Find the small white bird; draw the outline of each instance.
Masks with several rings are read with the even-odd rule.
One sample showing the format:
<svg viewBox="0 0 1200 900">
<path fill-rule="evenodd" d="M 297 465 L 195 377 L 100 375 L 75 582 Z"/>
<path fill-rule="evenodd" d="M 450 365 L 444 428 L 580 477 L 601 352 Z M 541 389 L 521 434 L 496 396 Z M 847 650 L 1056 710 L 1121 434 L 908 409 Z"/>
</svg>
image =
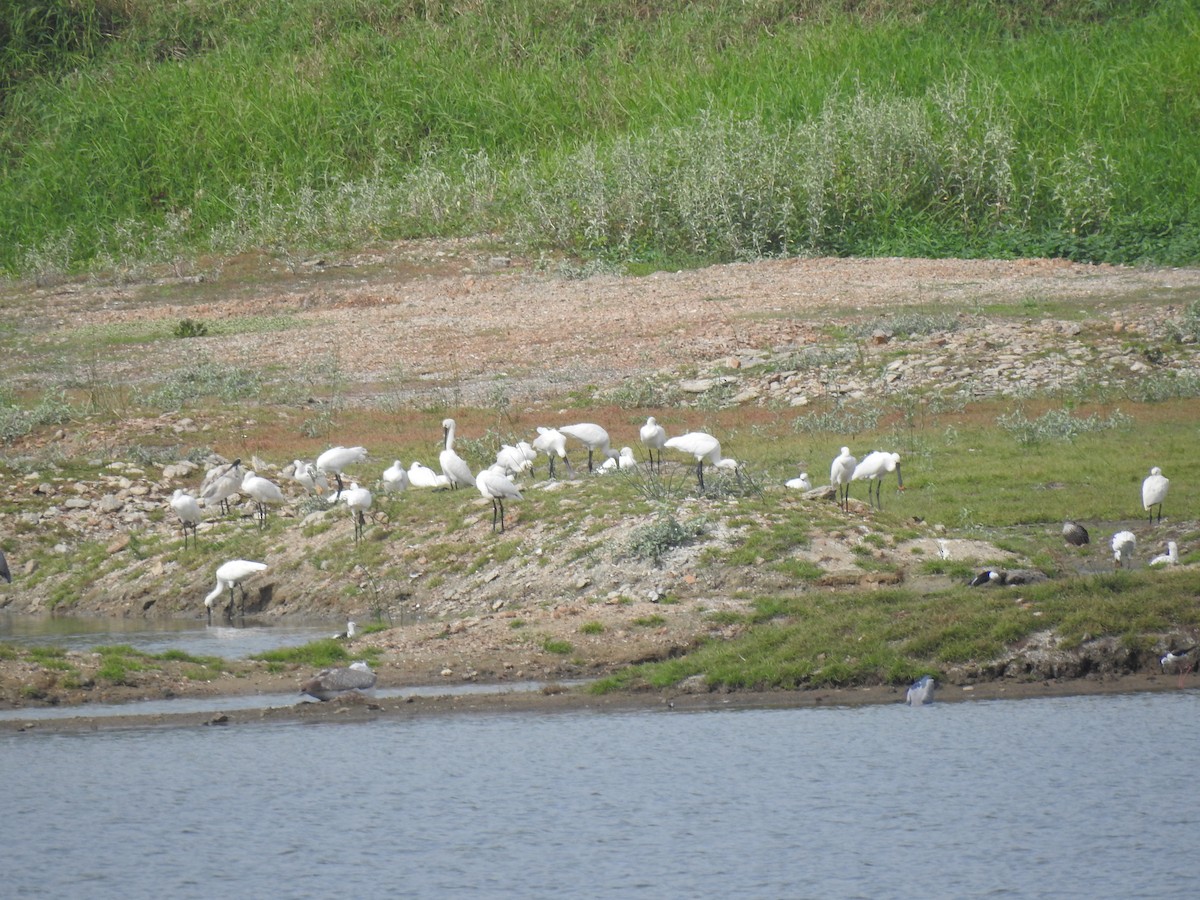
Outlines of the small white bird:
<svg viewBox="0 0 1200 900">
<path fill-rule="evenodd" d="M 242 480 L 241 491 L 253 499 L 256 504 L 260 528 L 265 525 L 266 510 L 268 505 L 280 505 L 284 503 L 285 499 L 279 487 L 273 482 L 256 474 L 255 470 L 247 470 Z"/>
<path fill-rule="evenodd" d="M 443 431 L 444 447 L 439 456 L 440 466 L 452 489 L 471 484 L 475 479 L 467 463 L 455 452 L 453 447 L 455 438 L 456 424 L 454 419 L 448 418 L 442 422 Z"/>
<path fill-rule="evenodd" d="M 323 497 L 329 492 L 329 485 L 324 474 L 318 470 L 314 464 L 298 459 L 293 461 L 293 471 L 292 478 L 304 488 L 306 492 L 312 495 Z"/>
<path fill-rule="evenodd" d="M 1063 536 L 1067 543 L 1077 547 L 1087 545 L 1090 541 L 1090 535 L 1085 527 L 1073 521 L 1067 521 L 1064 525 L 1062 530 Z"/>
<path fill-rule="evenodd" d="M 929 675 L 925 675 L 909 687 L 906 693 L 906 703 L 910 706 L 928 705 L 933 703 L 936 684 L 935 680 Z"/>
<path fill-rule="evenodd" d="M 445 475 L 434 472 L 430 467 L 426 466 L 418 461 L 413 461 L 408 470 L 409 483 L 415 488 L 446 488 L 450 487 L 449 480 Z"/>
<path fill-rule="evenodd" d="M 232 618 L 234 599 L 234 586 L 241 590 L 241 612 L 244 616 L 246 591 L 243 582 L 255 574 L 268 568 L 266 563 L 237 559 L 222 563 L 216 570 L 217 583 L 213 590 L 205 597 L 204 602 L 207 609 L 208 620 L 211 625 L 213 604 L 227 588 L 229 592 L 229 602 L 226 612 L 227 617 Z"/>
<path fill-rule="evenodd" d="M 1159 555 L 1150 560 L 1148 564 L 1150 566 L 1164 565 L 1171 566 L 1178 564 L 1179 560 L 1177 543 L 1174 541 L 1169 541 L 1167 547 L 1167 553 Z"/>
<path fill-rule="evenodd" d="M 551 480 L 555 477 L 554 470 L 556 457 L 563 460 L 567 468 L 569 477 L 573 475 L 571 464 L 566 452 L 566 436 L 557 429 L 538 426 L 537 430 L 538 434 L 531 445 L 535 451 L 545 452 L 549 459 L 549 472 L 548 476 Z"/>
<path fill-rule="evenodd" d="M 854 467 L 850 480 L 868 479 L 868 503 L 881 509 L 881 490 L 884 477 L 894 470 L 896 474 L 899 492 L 904 490 L 899 453 L 884 451 L 873 451 Z"/>
<path fill-rule="evenodd" d="M 350 510 L 354 521 L 355 529 L 354 540 L 356 544 L 362 539 L 365 528 L 365 514 L 371 507 L 373 498 L 371 493 L 368 489 L 360 487 L 356 482 L 352 482 L 350 487 L 342 492 L 341 498 Z"/>
<path fill-rule="evenodd" d="M 1142 486 L 1142 499 L 1144 510 L 1148 512 L 1150 521 L 1155 522 L 1154 507 L 1158 508 L 1157 519 L 1161 523 L 1162 505 L 1167 494 L 1170 482 L 1162 473 L 1161 469 L 1156 466 L 1150 469 L 1150 473 L 1144 480 Z"/>
<path fill-rule="evenodd" d="M 858 461 L 850 452 L 848 447 L 842 447 L 840 453 L 833 461 L 831 467 L 830 483 L 837 489 L 839 507 L 848 512 L 849 488 Z"/>
<path fill-rule="evenodd" d="M 229 513 L 228 498 L 239 491 L 242 481 L 241 458 L 228 463 L 213 467 L 207 471 L 200 488 L 200 501 L 204 507 L 210 508 L 218 504 L 224 513 Z"/>
<path fill-rule="evenodd" d="M 656 469 L 655 456 L 655 451 L 658 451 L 657 471 L 661 471 L 662 453 L 667 437 L 664 427 L 658 424 L 655 417 L 649 416 L 645 424 L 641 426 L 639 434 L 640 440 L 647 450 L 651 469 Z"/>
<path fill-rule="evenodd" d="M 183 489 L 176 489 L 169 503 L 171 508 L 179 518 L 183 533 L 186 551 L 188 544 L 188 531 L 192 533 L 194 542 L 198 542 L 198 526 L 201 520 L 201 509 L 196 498 Z"/>
<path fill-rule="evenodd" d="M 334 499 L 339 499 L 344 486 L 342 475 L 347 467 L 363 462 L 369 457 L 365 448 L 360 446 L 352 447 L 345 447 L 340 445 L 329 449 L 317 457 L 316 468 L 321 473 L 334 474 L 337 485 L 337 490 Z"/>
<path fill-rule="evenodd" d="M 523 499 L 522 495 L 517 487 L 505 473 L 502 466 L 496 464 L 480 471 L 475 480 L 477 488 L 482 496 L 492 501 L 493 509 L 493 521 L 492 528 L 495 533 L 498 520 L 500 526 L 499 531 L 503 532 L 505 528 L 504 515 L 504 499 Z"/>
<path fill-rule="evenodd" d="M 588 449 L 588 472 L 594 471 L 593 460 L 594 455 L 597 451 L 607 458 L 615 458 L 618 454 L 611 449 L 609 434 L 602 426 L 592 423 L 581 423 L 573 425 L 563 426 L 559 430 L 564 436 L 578 440 Z"/>
<path fill-rule="evenodd" d="M 515 477 L 525 472 L 532 471 L 537 452 L 529 442 L 521 441 L 514 445 L 502 445 L 496 456 L 496 463 L 504 468 L 506 474 L 511 477 Z"/>
<path fill-rule="evenodd" d="M 704 489 L 703 474 L 703 465 L 706 461 L 716 468 L 734 471 L 740 478 L 739 465 L 736 460 L 722 456 L 719 441 L 711 435 L 701 432 L 692 432 L 679 436 L 670 438 L 663 444 L 666 449 L 673 449 L 692 456 L 697 463 L 698 488 L 702 493 Z"/>
<path fill-rule="evenodd" d="M 301 694 L 311 696 L 320 701 L 327 701 L 339 695 L 350 692 L 366 693 L 375 686 L 377 678 L 366 663 L 361 661 L 344 668 L 333 668 L 322 670 L 313 678 L 303 684 L 300 689 Z"/>
<path fill-rule="evenodd" d="M 1127 560 L 1131 560 L 1136 548 L 1136 537 L 1131 531 L 1119 531 L 1112 537 L 1111 544 L 1115 561 L 1117 567 L 1123 567 Z"/>
<path fill-rule="evenodd" d="M 785 487 L 790 489 L 807 491 L 812 489 L 811 481 L 807 472 L 802 472 L 798 477 L 790 479 L 785 482 Z"/>
<path fill-rule="evenodd" d="M 393 464 L 382 472 L 382 480 L 385 493 L 391 493 L 402 492 L 408 489 L 410 482 L 409 475 L 398 458 Z"/>
<path fill-rule="evenodd" d="M 600 473 L 622 470 L 627 470 L 636 468 L 638 464 L 631 447 L 626 446 L 622 448 L 617 457 L 608 457 L 600 467 Z"/>
</svg>

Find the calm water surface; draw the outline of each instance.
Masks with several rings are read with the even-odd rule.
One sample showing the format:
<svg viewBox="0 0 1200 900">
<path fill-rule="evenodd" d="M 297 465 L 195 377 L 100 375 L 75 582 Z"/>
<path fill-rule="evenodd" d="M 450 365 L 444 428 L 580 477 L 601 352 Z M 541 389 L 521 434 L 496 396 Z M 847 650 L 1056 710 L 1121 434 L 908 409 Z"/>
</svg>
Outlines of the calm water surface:
<svg viewBox="0 0 1200 900">
<path fill-rule="evenodd" d="M 297 897 L 564 898 L 1191 897 L 1200 877 L 1196 775 L 1200 744 L 1200 692 L 1163 694 L 819 710 L 462 715 L 361 725 L 323 724 L 0 736 L 6 786 L 0 828 L 5 896 L 90 897 Z"/>
</svg>

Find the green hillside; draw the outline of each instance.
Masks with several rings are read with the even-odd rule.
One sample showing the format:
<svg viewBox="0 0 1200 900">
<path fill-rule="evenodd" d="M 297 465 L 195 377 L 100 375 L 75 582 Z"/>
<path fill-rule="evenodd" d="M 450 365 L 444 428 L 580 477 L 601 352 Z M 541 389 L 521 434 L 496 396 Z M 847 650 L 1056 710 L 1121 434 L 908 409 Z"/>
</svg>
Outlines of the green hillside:
<svg viewBox="0 0 1200 900">
<path fill-rule="evenodd" d="M 1200 258 L 1200 5 L 1192 0 L 963 0 L 752 0 L 540 0 L 0 0 L 0 270 L 19 275 L 109 268 L 257 248 L 293 253 L 400 237 L 492 233 L 518 247 L 655 266 L 793 254 L 1012 256 L 1052 255 L 1084 260 L 1194 265 Z"/>
</svg>

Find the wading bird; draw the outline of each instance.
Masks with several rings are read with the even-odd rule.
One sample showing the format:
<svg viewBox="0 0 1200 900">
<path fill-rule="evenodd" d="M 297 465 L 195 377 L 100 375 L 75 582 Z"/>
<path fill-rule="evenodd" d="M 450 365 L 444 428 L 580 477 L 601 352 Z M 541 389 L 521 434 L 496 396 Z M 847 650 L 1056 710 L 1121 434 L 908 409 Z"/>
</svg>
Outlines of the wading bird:
<svg viewBox="0 0 1200 900">
<path fill-rule="evenodd" d="M 229 603 L 225 613 L 231 619 L 234 603 L 234 587 L 239 587 L 241 594 L 241 612 L 243 616 L 246 593 L 243 582 L 255 574 L 268 568 L 265 563 L 238 559 L 222 563 L 216 571 L 217 586 L 203 599 L 207 610 L 209 624 L 211 624 L 213 604 L 227 588 L 229 592 Z"/>
<path fill-rule="evenodd" d="M 1068 521 L 1063 525 L 1062 533 L 1064 538 L 1067 543 L 1077 547 L 1087 545 L 1090 541 L 1090 535 L 1085 527 L 1073 521 Z"/>
<path fill-rule="evenodd" d="M 353 662 L 349 667 L 325 669 L 321 671 L 313 678 L 303 684 L 300 689 L 301 694 L 310 696 L 321 701 L 327 701 L 339 695 L 350 692 L 357 692 L 361 693 L 369 691 L 375 686 L 377 678 L 365 662 Z"/>
<path fill-rule="evenodd" d="M 492 501 L 493 509 L 493 519 L 492 528 L 495 533 L 498 520 L 500 526 L 499 531 L 503 532 L 505 528 L 504 513 L 504 499 L 523 499 L 522 495 L 517 487 L 505 473 L 502 466 L 497 464 L 480 471 L 475 480 L 477 488 L 482 496 Z"/>
<path fill-rule="evenodd" d="M 342 500 L 350 510 L 353 518 L 355 527 L 354 540 L 356 544 L 362 539 L 365 528 L 365 514 L 371 507 L 373 498 L 369 490 L 361 487 L 356 482 L 352 482 L 350 487 L 342 492 Z"/>
<path fill-rule="evenodd" d="M 396 459 L 393 464 L 382 473 L 382 479 L 385 493 L 392 493 L 406 491 L 410 484 L 410 479 L 400 460 Z"/>
<path fill-rule="evenodd" d="M 1126 530 L 1115 533 L 1111 541 L 1116 567 L 1124 567 L 1126 560 L 1131 560 L 1136 548 L 1136 537 L 1132 532 Z"/>
<path fill-rule="evenodd" d="M 896 473 L 899 492 L 904 490 L 899 454 L 893 452 L 873 451 L 853 468 L 851 480 L 867 479 L 868 483 L 868 503 L 881 509 L 881 490 L 884 477 L 892 471 Z M 874 484 L 874 492 L 871 491 Z"/>
<path fill-rule="evenodd" d="M 171 508 L 179 518 L 184 538 L 186 551 L 188 544 L 188 531 L 192 533 L 194 542 L 198 542 L 197 528 L 201 520 L 201 509 L 195 497 L 183 489 L 176 489 L 169 503 Z"/>
<path fill-rule="evenodd" d="M 521 441 L 514 445 L 502 445 L 496 456 L 496 464 L 503 467 L 507 475 L 515 477 L 525 472 L 531 472 L 537 452 L 529 442 Z"/>
<path fill-rule="evenodd" d="M 637 467 L 638 463 L 631 447 L 626 446 L 622 448 L 617 456 L 606 459 L 600 467 L 599 471 L 604 472 L 633 469 Z"/>
<path fill-rule="evenodd" d="M 1179 561 L 1177 543 L 1174 541 L 1169 541 L 1167 547 L 1167 552 L 1157 556 L 1150 560 L 1149 566 L 1163 565 L 1170 566 L 1176 565 Z"/>
<path fill-rule="evenodd" d="M 468 465 L 454 450 L 454 445 L 456 426 L 455 419 L 447 418 L 442 421 L 444 446 L 439 456 L 439 460 L 442 472 L 452 489 L 471 484 L 475 479 Z"/>
<path fill-rule="evenodd" d="M 242 482 L 241 459 L 239 458 L 229 463 L 211 468 L 207 471 L 200 488 L 200 501 L 207 509 L 219 504 L 224 515 L 229 513 L 228 498 L 239 491 Z"/>
<path fill-rule="evenodd" d="M 1155 522 L 1154 507 L 1157 507 L 1157 521 L 1161 522 L 1162 506 L 1169 488 L 1169 479 L 1163 476 L 1161 469 L 1156 466 L 1150 469 L 1150 473 L 1144 480 L 1142 486 L 1142 499 L 1144 510 L 1148 512 L 1150 522 Z"/>
<path fill-rule="evenodd" d="M 366 449 L 360 446 L 352 447 L 336 446 L 324 452 L 317 458 L 316 469 L 320 472 L 334 475 L 337 485 L 334 501 L 338 500 L 344 487 L 342 475 L 347 467 L 365 461 L 368 456 Z"/>
<path fill-rule="evenodd" d="M 831 467 L 830 483 L 837 489 L 838 504 L 844 511 L 848 511 L 849 487 L 858 461 L 850 452 L 848 447 L 842 447 L 839 455 L 833 461 Z"/>
<path fill-rule="evenodd" d="M 692 456 L 696 460 L 697 466 L 698 489 L 702 492 L 704 488 L 703 473 L 703 465 L 706 460 L 715 468 L 733 470 L 740 480 L 739 465 L 736 460 L 722 457 L 719 441 L 714 437 L 704 432 L 691 432 L 680 436 L 669 438 L 664 444 L 664 448 L 676 450 Z"/>
<path fill-rule="evenodd" d="M 555 457 L 562 459 L 568 470 L 568 477 L 573 475 L 571 465 L 566 452 L 566 436 L 557 429 L 538 426 L 537 430 L 538 434 L 531 445 L 535 451 L 545 452 L 549 459 L 549 478 L 554 479 Z"/>
<path fill-rule="evenodd" d="M 936 682 L 931 676 L 925 675 L 909 687 L 906 693 L 906 703 L 911 706 L 927 705 L 933 703 Z"/>
<path fill-rule="evenodd" d="M 268 505 L 282 505 L 285 499 L 279 487 L 273 482 L 256 474 L 255 470 L 247 470 L 242 481 L 241 491 L 253 499 L 256 505 L 260 528 L 264 526 Z"/>
<path fill-rule="evenodd" d="M 588 450 L 588 468 L 589 472 L 593 471 L 593 456 L 597 451 L 607 458 L 615 458 L 619 455 L 611 449 L 609 434 L 602 426 L 592 423 L 580 423 L 573 425 L 564 426 L 558 430 L 565 436 L 580 441 Z"/>
<path fill-rule="evenodd" d="M 329 486 L 326 478 L 323 473 L 318 470 L 314 464 L 298 459 L 293 461 L 293 473 L 292 478 L 305 489 L 307 493 L 324 498 L 328 494 Z"/>
<path fill-rule="evenodd" d="M 646 447 L 651 468 L 661 472 L 662 452 L 667 439 L 665 429 L 657 423 L 656 418 L 652 416 L 647 419 L 645 424 L 641 426 L 639 434 L 641 443 Z M 655 453 L 657 449 L 658 456 L 657 467 L 655 461 Z"/>
</svg>

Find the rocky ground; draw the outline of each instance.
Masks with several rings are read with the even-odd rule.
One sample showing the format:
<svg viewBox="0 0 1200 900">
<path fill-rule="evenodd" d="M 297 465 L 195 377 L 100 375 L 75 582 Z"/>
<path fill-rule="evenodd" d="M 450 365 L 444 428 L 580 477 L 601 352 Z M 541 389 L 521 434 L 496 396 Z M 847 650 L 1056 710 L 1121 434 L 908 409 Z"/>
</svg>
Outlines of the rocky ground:
<svg viewBox="0 0 1200 900">
<path fill-rule="evenodd" d="M 7 541 L 15 584 L 0 588 L 0 607 L 17 614 L 39 614 L 61 603 L 69 576 L 55 563 L 87 549 L 96 573 L 67 599 L 74 613 L 122 616 L 195 616 L 211 577 L 178 552 L 174 522 L 162 512 L 174 488 L 196 486 L 203 462 L 132 458 L 138 443 L 217 445 L 226 456 L 262 454 L 252 464 L 285 484 L 291 452 L 264 435 L 297 427 L 327 400 L 327 381 L 336 377 L 344 402 L 364 409 L 429 404 L 488 406 L 498 391 L 528 414 L 575 392 L 618 407 L 635 391 L 652 390 L 684 408 L 732 405 L 775 411 L 841 398 L 897 402 L 897 394 L 945 403 L 1167 376 L 1200 376 L 1197 344 L 1173 340 L 1170 355 L 1159 348 L 1187 326 L 1190 305 L 1200 300 L 1200 270 L 1081 266 L 1060 261 L 778 260 L 635 278 L 591 275 L 461 243 L 398 245 L 334 260 L 311 260 L 293 271 L 255 259 L 226 260 L 206 271 L 119 284 L 9 285 L 0 296 L 19 332 L 0 368 L 13 390 L 53 383 L 100 392 L 129 390 L 181 367 L 181 345 L 198 358 L 216 355 L 260 372 L 267 383 L 294 380 L 295 392 L 267 424 L 223 412 L 105 415 L 34 433 L 7 446 L 0 494 L 6 533 L 52 535 L 45 550 L 27 554 Z M 608 672 L 633 661 L 669 656 L 722 629 L 714 612 L 739 611 L 750 593 L 780 587 L 768 566 L 733 575 L 695 564 L 701 552 L 731 538 L 725 523 L 657 562 L 589 549 L 587 529 L 569 546 L 549 523 L 513 514 L 517 547 L 503 560 L 464 545 L 459 566 L 448 568 L 434 556 L 420 525 L 400 507 L 381 504 L 375 522 L 409 529 L 385 578 L 369 565 L 357 568 L 352 591 L 336 591 L 302 565 L 306 557 L 341 552 L 343 523 L 289 486 L 289 503 L 275 513 L 307 536 L 302 549 L 287 541 L 271 546 L 272 576 L 252 595 L 251 610 L 262 617 L 385 615 L 406 625 L 362 639 L 380 649 L 381 684 L 579 678 Z M 0 661 L 0 703 L 90 702 L 172 694 L 275 689 L 300 677 L 240 669 L 201 682 L 165 668 L 130 686 L 97 685 L 80 658 L 81 687 L 65 687 L 52 671 Z M 861 504 L 847 523 L 814 540 L 808 552 L 834 586 L 870 585 L 890 575 L 858 566 L 855 548 L 875 525 Z M 892 562 L 949 551 L 962 560 L 1005 559 L 997 548 L 925 527 L 921 535 L 878 550 Z M 185 318 L 229 328 L 208 338 L 137 342 L 135 352 L 113 352 L 96 337 L 167 329 Z M 587 479 L 546 481 L 544 471 L 529 489 L 555 492 L 569 508 L 586 503 Z M 607 547 L 622 547 L 645 518 L 605 521 Z M 1024 672 L 1034 679 L 1069 675 L 1076 662 L 1060 660 Z M 465 503 L 467 525 L 486 523 L 491 507 L 479 497 Z M 201 542 L 230 527 L 219 521 L 201 527 Z M 265 325 L 247 331 L 236 326 L 248 315 Z M 546 650 L 569 640 L 570 654 Z"/>
</svg>

